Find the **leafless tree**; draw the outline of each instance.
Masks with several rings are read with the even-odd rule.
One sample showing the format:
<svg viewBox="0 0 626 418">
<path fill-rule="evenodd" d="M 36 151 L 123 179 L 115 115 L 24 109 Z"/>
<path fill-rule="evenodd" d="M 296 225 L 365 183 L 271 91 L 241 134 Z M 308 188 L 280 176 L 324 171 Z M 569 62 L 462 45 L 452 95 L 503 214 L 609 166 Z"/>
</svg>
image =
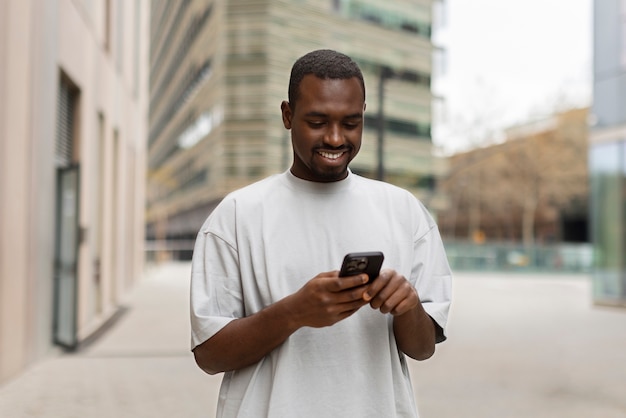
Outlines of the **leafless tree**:
<svg viewBox="0 0 626 418">
<path fill-rule="evenodd" d="M 507 229 L 517 231 L 526 245 L 531 245 L 535 242 L 536 222 L 549 214 L 565 212 L 574 200 L 585 201 L 588 192 L 587 179 L 587 118 L 588 110 L 584 108 L 567 111 L 536 123 L 514 128 L 507 131 L 507 140 L 500 144 L 478 149 L 451 157 L 451 173 L 440 185 L 450 197 L 451 208 L 440 216 L 440 222 L 445 225 L 444 232 L 454 231 L 453 236 L 466 229 L 470 238 L 474 232 L 481 229 L 498 230 Z"/>
</svg>

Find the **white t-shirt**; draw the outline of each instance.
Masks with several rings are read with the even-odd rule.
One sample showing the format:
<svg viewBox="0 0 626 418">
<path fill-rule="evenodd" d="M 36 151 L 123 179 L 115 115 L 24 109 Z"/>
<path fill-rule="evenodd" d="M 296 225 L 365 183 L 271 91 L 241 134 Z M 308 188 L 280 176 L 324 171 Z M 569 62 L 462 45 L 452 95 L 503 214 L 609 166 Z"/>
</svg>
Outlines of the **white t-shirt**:
<svg viewBox="0 0 626 418">
<path fill-rule="evenodd" d="M 297 178 L 288 171 L 231 193 L 215 209 L 200 230 L 193 255 L 191 289 L 192 348 L 207 340 L 233 319 L 248 316 L 297 291 L 308 281 L 321 272 L 339 269 L 345 253 L 364 251 L 382 251 L 386 257 L 382 268 L 393 268 L 406 277 L 416 287 L 425 311 L 445 330 L 451 295 L 451 274 L 437 227 L 428 212 L 413 195 L 395 186 L 363 178 L 352 173 L 343 181 L 318 184 Z M 350 317 L 329 327 L 300 329 L 258 363 L 243 369 L 225 373 L 220 392 L 217 415 L 223 417 L 416 417 L 417 413 L 405 357 L 397 348 L 392 327 L 393 317 L 366 305 Z"/>
</svg>

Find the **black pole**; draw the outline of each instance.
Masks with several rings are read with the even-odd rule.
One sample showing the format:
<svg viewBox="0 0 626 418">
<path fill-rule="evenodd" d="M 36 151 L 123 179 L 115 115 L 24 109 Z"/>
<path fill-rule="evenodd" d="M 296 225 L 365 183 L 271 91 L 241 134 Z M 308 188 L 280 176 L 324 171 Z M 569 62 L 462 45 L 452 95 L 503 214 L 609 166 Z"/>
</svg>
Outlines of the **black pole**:
<svg viewBox="0 0 626 418">
<path fill-rule="evenodd" d="M 377 179 L 383 181 L 384 179 L 384 133 L 385 129 L 384 106 L 384 88 L 386 79 L 392 76 L 392 70 L 388 67 L 382 66 L 379 74 L 378 95 L 378 102 L 377 129 L 377 154 L 378 160 L 377 175 Z"/>
</svg>

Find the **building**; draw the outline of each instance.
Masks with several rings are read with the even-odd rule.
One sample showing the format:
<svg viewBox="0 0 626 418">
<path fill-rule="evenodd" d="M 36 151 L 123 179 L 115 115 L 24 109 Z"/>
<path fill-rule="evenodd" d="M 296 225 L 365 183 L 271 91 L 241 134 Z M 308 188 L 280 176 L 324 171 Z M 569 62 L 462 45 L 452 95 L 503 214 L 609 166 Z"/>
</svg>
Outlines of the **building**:
<svg viewBox="0 0 626 418">
<path fill-rule="evenodd" d="M 431 136 L 432 0 L 392 0 L 383 2 L 372 0 L 240 0 L 220 1 L 206 0 L 156 1 L 152 1 L 150 63 L 150 126 L 149 131 L 147 236 L 152 250 L 179 250 L 178 257 L 189 257 L 197 231 L 207 215 L 228 192 L 289 167 L 292 159 L 288 133 L 281 124 L 280 103 L 287 98 L 287 87 L 291 65 L 297 58 L 313 49 L 324 48 L 336 49 L 353 57 L 361 66 L 366 81 L 367 103 L 363 148 L 351 166 L 353 171 L 371 177 L 380 177 L 411 190 L 431 208 L 439 204 L 433 186 L 444 170 L 443 161 L 433 156 Z M 380 137 L 377 130 L 379 109 L 383 109 L 384 129 Z"/>
<path fill-rule="evenodd" d="M 590 158 L 591 214 L 592 235 L 594 250 L 593 294 L 596 303 L 615 305 L 626 305 L 626 94 L 626 44 L 626 2 L 616 0 L 594 0 L 593 5 L 594 16 L 593 21 L 593 100 L 589 148 Z"/>
<path fill-rule="evenodd" d="M 587 126 L 588 108 L 568 110 L 543 119 L 509 128 L 505 132 L 505 140 L 500 143 L 458 154 L 450 157 L 450 171 L 440 184 L 451 201 L 450 207 L 440 213 L 438 221 L 443 237 L 448 240 L 511 242 L 523 242 L 528 247 L 538 244 L 570 242 L 583 243 L 588 241 L 588 174 L 587 153 L 588 131 Z"/>
<path fill-rule="evenodd" d="M 118 312 L 123 299 L 134 279 L 142 272 L 147 121 L 148 97 L 148 2 L 144 0 L 5 0 L 0 2 L 0 211 L 0 383 L 6 381 L 41 358 L 59 351 L 58 347 L 73 348 L 90 337 Z"/>
</svg>

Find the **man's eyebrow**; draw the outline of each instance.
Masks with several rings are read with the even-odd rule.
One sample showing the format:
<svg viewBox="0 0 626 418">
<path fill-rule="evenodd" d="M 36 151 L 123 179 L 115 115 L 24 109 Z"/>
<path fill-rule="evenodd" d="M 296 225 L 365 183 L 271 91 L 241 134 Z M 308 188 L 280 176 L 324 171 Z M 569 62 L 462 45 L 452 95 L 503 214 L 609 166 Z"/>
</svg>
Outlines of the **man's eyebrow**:
<svg viewBox="0 0 626 418">
<path fill-rule="evenodd" d="M 318 117 L 323 118 L 328 116 L 327 114 L 320 112 L 314 111 L 312 111 L 305 114 L 306 117 Z"/>
<path fill-rule="evenodd" d="M 305 117 L 312 117 L 325 118 L 329 116 L 326 113 L 314 111 L 312 111 L 305 114 Z M 344 119 L 362 119 L 364 115 L 360 112 L 356 113 L 345 116 Z"/>
</svg>

